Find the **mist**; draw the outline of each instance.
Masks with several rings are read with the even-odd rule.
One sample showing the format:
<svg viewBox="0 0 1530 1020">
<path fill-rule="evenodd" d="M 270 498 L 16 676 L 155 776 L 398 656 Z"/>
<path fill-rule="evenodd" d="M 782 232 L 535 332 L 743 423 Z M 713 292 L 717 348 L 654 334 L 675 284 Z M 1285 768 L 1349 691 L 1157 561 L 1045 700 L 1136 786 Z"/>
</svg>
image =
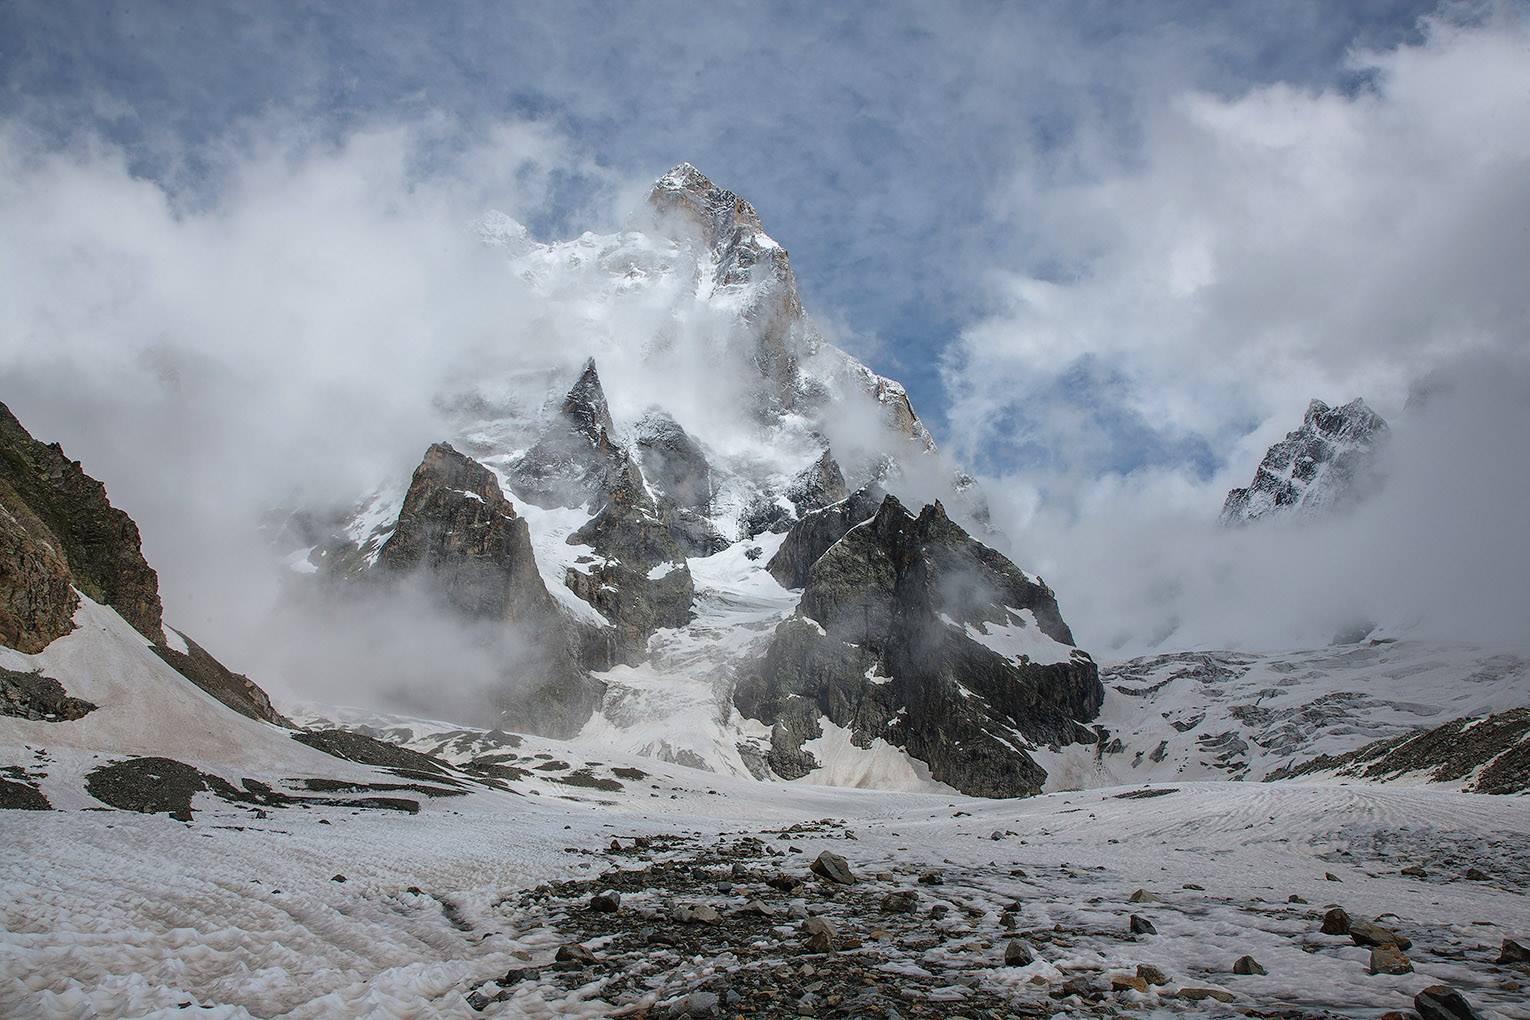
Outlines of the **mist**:
<svg viewBox="0 0 1530 1020">
<path fill-rule="evenodd" d="M 1473 359 L 1433 375 L 1427 396 L 1390 415 L 1391 434 L 1379 453 L 1380 490 L 1351 510 L 1327 516 L 1269 517 L 1232 529 L 1216 522 L 1226 488 L 1153 473 L 1081 486 L 1078 513 L 1038 507 L 1034 492 L 1021 480 L 992 481 L 995 524 L 1011 538 L 1016 556 L 1053 586 L 1080 645 L 1104 660 L 1115 660 L 1155 651 L 1225 648 L 1270 651 L 1319 647 L 1358 636 L 1416 638 L 1530 649 L 1530 544 L 1523 541 L 1524 511 L 1530 500 L 1524 437 L 1530 434 L 1530 359 Z M 1247 484 L 1257 461 L 1250 461 L 1240 484 Z"/>
</svg>

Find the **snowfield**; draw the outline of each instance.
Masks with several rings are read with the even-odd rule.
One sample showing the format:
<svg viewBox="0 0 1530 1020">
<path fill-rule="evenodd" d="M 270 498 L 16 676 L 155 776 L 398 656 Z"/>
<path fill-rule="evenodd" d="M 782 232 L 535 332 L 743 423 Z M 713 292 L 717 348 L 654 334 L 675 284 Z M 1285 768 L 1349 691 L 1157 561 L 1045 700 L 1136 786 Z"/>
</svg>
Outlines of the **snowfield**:
<svg viewBox="0 0 1530 1020">
<path fill-rule="evenodd" d="M 475 1016 L 464 995 L 510 969 L 547 961 L 562 940 L 554 930 L 516 928 L 499 902 L 512 892 L 558 877 L 591 877 L 626 862 L 594 855 L 614 837 L 673 835 L 702 857 L 720 834 L 750 834 L 813 818 L 841 818 L 856 840 L 832 828 L 790 836 L 782 868 L 799 870 L 824 848 L 843 854 L 858 873 L 896 872 L 910 889 L 915 872 L 939 866 L 946 878 L 927 901 L 977 903 L 983 910 L 928 950 L 867 942 L 897 965 L 937 971 L 969 964 L 983 989 L 1041 1005 L 1065 977 L 1157 965 L 1173 983 L 1115 1003 L 1129 1014 L 1234 1016 L 1233 1005 L 1333 1010 L 1357 1018 L 1405 1007 L 1420 988 L 1443 980 L 1464 990 L 1486 1017 L 1530 1018 L 1521 975 L 1492 963 L 1502 938 L 1530 931 L 1530 805 L 1522 798 L 1489 798 L 1437 790 L 1214 783 L 1187 784 L 1155 798 L 1122 798 L 1120 789 L 987 803 L 945 796 L 764 784 L 678 770 L 657 772 L 622 796 L 563 799 L 484 792 L 430 805 L 417 817 L 292 810 L 262 822 L 212 803 L 189 825 L 162 816 L 72 811 L 11 818 L 0 835 L 5 861 L 0 1012 L 8 1016 L 214 1016 L 218 1017 Z M 1378 916 L 1413 939 L 1414 974 L 1371 977 L 1366 949 L 1318 933 L 1319 917 L 1328 904 L 1341 904 L 1357 918 Z M 611 1016 L 598 964 L 573 991 L 533 979 L 481 1016 Z M 1018 934 L 1042 933 L 1030 966 L 1003 967 L 999 905 L 1020 900 Z M 1179 986 L 1226 990 L 1232 1004 L 1171 997 Z M 1230 965 L 1246 953 L 1263 964 L 1268 976 L 1234 977 Z M 1128 937 L 1128 914 L 1149 916 L 1159 935 Z M 781 956 L 797 967 L 799 939 L 786 936 Z M 699 973 L 729 969 L 725 945 Z M 723 911 L 745 900 L 713 892 L 710 899 Z M 1486 882 L 1461 879 L 1468 864 L 1489 874 Z M 1407 864 L 1422 864 L 1429 878 L 1400 876 Z M 1140 887 L 1164 902 L 1129 903 Z"/>
</svg>

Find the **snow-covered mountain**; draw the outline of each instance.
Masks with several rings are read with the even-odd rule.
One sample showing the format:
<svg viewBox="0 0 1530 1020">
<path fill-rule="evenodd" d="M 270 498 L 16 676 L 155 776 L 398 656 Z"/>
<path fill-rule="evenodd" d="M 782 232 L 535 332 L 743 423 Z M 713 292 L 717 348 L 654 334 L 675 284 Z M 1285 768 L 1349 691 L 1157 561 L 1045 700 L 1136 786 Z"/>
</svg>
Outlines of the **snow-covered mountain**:
<svg viewBox="0 0 1530 1020">
<path fill-rule="evenodd" d="M 1240 525 L 1271 515 L 1319 515 L 1354 503 L 1373 491 L 1379 480 L 1375 476 L 1375 455 L 1388 433 L 1387 423 L 1359 398 L 1335 409 L 1317 399 L 1310 402 L 1300 427 L 1269 448 L 1248 487 L 1230 490 L 1219 517 L 1223 525 Z"/>
<path fill-rule="evenodd" d="M 802 309 L 788 252 L 765 233 L 754 207 L 684 163 L 655 183 L 645 230 L 539 246 L 503 217 L 486 223 L 484 235 L 512 275 L 552 302 L 574 293 L 589 333 L 508 379 L 476 379 L 464 392 L 443 396 L 454 431 L 430 448 L 411 480 L 385 479 L 354 511 L 291 514 L 277 530 L 293 569 L 341 600 L 423 582 L 438 609 L 492 628 L 505 662 L 502 679 L 464 722 L 600 741 L 632 752 L 740 775 L 862 780 L 859 756 L 895 757 L 904 778 L 997 795 L 1033 792 L 1044 777 L 1027 756 L 1033 747 L 1080 739 L 1100 697 L 1095 665 L 1074 643 L 1051 592 L 973 535 L 990 538 L 982 490 L 939 451 L 901 388 L 825 341 Z"/>
</svg>

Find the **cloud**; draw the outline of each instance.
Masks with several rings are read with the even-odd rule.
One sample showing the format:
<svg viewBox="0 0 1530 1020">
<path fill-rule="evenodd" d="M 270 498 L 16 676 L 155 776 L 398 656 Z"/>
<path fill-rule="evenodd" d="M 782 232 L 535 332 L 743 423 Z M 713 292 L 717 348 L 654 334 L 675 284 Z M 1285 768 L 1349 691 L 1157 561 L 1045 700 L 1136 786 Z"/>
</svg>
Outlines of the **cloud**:
<svg viewBox="0 0 1530 1020">
<path fill-rule="evenodd" d="M 1085 644 L 1107 655 L 1197 644 L 1279 647 L 1318 642 L 1361 618 L 1425 635 L 1522 643 L 1529 604 L 1524 545 L 1506 507 L 1521 505 L 1530 454 L 1503 436 L 1526 433 L 1525 359 L 1530 300 L 1521 278 L 1530 258 L 1530 113 L 1526 23 L 1510 10 L 1474 22 L 1432 19 L 1418 43 L 1352 55 L 1353 86 L 1310 90 L 1277 83 L 1225 98 L 1197 91 L 1171 96 L 1145 116 L 1141 146 L 1125 153 L 1081 136 L 1068 175 L 1018 177 L 1003 209 L 1041 242 L 1047 275 L 1014 270 L 993 276 L 996 312 L 967 331 L 945 366 L 961 448 L 994 475 L 996 518 L 1014 537 L 1020 559 L 1048 577 Z M 1266 446 L 1297 424 L 1309 398 L 1345 401 L 1364 395 L 1394 426 L 1388 490 L 1352 518 L 1300 528 L 1266 526 L 1225 533 L 1211 524 L 1228 488 L 1246 483 Z M 1447 398 L 1403 412 L 1409 391 L 1426 376 L 1453 380 Z"/>
<path fill-rule="evenodd" d="M 1089 133 L 1047 161 L 1067 164 L 1067 174 L 1021 173 L 998 210 L 1036 239 L 1050 274 L 1001 269 L 991 279 L 998 311 L 966 331 L 945 367 L 953 395 L 952 432 L 971 456 L 1004 466 L 1008 447 L 1028 441 L 1085 469 L 1111 469 L 1109 447 L 1125 432 L 1148 430 L 1172 442 L 1200 436 L 1221 452 L 1254 424 L 1292 420 L 1313 395 L 1345 400 L 1361 392 L 1385 411 L 1397 409 L 1414 379 L 1468 350 L 1503 350 L 1523 343 L 1526 307 L 1521 268 L 1530 260 L 1530 237 L 1521 226 L 1530 202 L 1530 76 L 1525 23 L 1509 14 L 1481 25 L 1431 20 L 1423 43 L 1351 56 L 1350 66 L 1365 86 L 1311 90 L 1275 83 L 1228 99 L 1192 90 L 1144 112 L 1142 146 L 1121 152 Z M 1082 364 L 1112 381 L 1068 392 L 1065 382 Z M 1111 415 L 1128 417 L 1129 427 L 1112 427 Z M 1091 447 L 1092 432 L 1109 441 Z"/>
<path fill-rule="evenodd" d="M 475 368 L 489 375 L 513 370 L 535 346 L 540 314 L 525 285 L 482 245 L 470 226 L 489 204 L 528 218 L 549 200 L 557 175 L 575 170 L 600 175 L 567 140 L 535 122 L 505 122 L 444 154 L 435 143 L 454 126 L 431 118 L 359 130 L 338 142 L 311 139 L 285 123 L 251 124 L 218 149 L 226 183 L 213 201 L 184 202 L 176 192 L 133 173 L 126 152 L 89 134 L 61 149 L 13 122 L 0 131 L 0 392 L 35 436 L 62 443 L 141 525 L 146 554 L 161 574 L 169 619 L 257 676 L 264 658 L 254 620 L 275 599 L 280 581 L 257 531 L 261 515 L 278 501 L 324 506 L 356 499 L 383 478 L 406 478 L 426 445 L 446 434 L 437 398 Z"/>
</svg>

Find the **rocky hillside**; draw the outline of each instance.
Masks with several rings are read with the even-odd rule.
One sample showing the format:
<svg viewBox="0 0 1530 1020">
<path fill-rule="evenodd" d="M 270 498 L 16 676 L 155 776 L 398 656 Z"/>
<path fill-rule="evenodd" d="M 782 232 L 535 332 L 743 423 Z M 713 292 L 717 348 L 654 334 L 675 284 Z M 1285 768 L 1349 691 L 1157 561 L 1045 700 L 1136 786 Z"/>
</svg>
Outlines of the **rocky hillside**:
<svg viewBox="0 0 1530 1020">
<path fill-rule="evenodd" d="M 1334 409 L 1316 399 L 1309 404 L 1300 427 L 1270 448 L 1261 462 L 1249 487 L 1230 490 L 1219 518 L 1224 525 L 1239 525 L 1271 515 L 1320 514 L 1352 504 L 1372 491 L 1378 483 L 1375 473 L 1375 455 L 1388 433 L 1387 423 L 1360 399 Z"/>
<path fill-rule="evenodd" d="M 293 569 L 340 596 L 384 583 L 424 584 L 443 611 L 513 629 L 521 655 L 505 661 L 502 682 L 467 723 L 610 742 L 633 752 L 731 773 L 876 784 L 889 781 L 881 764 L 844 768 L 850 760 L 896 758 L 899 781 L 1004 795 L 1034 792 L 1045 778 L 1025 751 L 1078 739 L 1100 701 L 1094 663 L 1075 648 L 1052 593 L 969 533 L 989 534 L 982 490 L 940 453 L 901 388 L 824 341 L 802 308 L 790 259 L 750 204 L 684 163 L 659 179 L 648 201 L 652 222 L 644 231 L 537 246 L 509 221 L 492 221 L 484 235 L 518 277 L 548 293 L 577 292 L 601 307 L 629 302 L 671 302 L 657 334 L 624 333 L 615 347 L 595 327 L 575 366 L 559 350 L 541 367 L 440 399 L 455 414 L 454 432 L 432 447 L 408 486 L 387 478 L 353 509 L 291 513 L 273 527 Z M 690 373 L 704 361 L 708 390 L 699 396 L 665 387 L 666 372 Z M 834 631 L 820 646 L 806 632 L 834 615 Z M 695 319 L 705 331 L 678 339 L 668 331 Z M 853 681 L 861 707 L 848 711 L 840 687 Z"/>
<path fill-rule="evenodd" d="M 79 462 L 69 460 L 59 445 L 36 441 L 4 405 L 0 404 L 0 644 L 23 653 L 39 653 L 73 630 L 82 597 L 110 607 L 151 644 L 154 653 L 185 678 L 244 716 L 280 724 L 286 723 L 262 690 L 246 677 L 229 670 L 198 645 L 164 625 L 157 576 L 142 555 L 138 527 L 128 515 L 110 504 L 103 484 L 86 474 Z M 21 697 L 17 684 L 7 681 L 16 697 Z"/>
</svg>

